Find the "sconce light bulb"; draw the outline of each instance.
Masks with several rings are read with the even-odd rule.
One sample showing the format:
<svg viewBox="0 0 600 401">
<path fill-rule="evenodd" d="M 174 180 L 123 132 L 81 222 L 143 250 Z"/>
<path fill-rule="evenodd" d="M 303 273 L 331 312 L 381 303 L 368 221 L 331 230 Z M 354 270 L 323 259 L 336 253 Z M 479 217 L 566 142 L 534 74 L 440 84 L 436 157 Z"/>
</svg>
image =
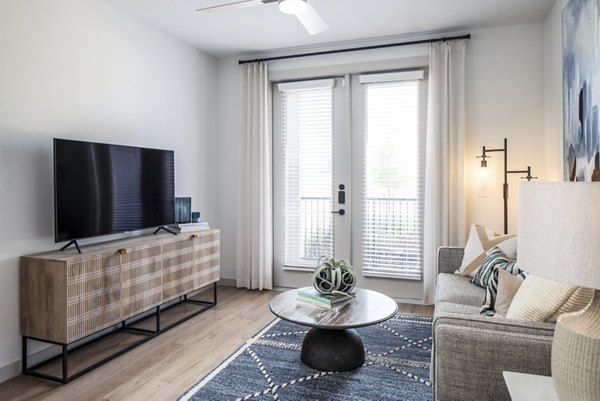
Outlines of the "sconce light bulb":
<svg viewBox="0 0 600 401">
<path fill-rule="evenodd" d="M 487 161 L 484 157 L 481 161 L 481 166 L 482 168 L 486 168 L 487 166 Z"/>
</svg>

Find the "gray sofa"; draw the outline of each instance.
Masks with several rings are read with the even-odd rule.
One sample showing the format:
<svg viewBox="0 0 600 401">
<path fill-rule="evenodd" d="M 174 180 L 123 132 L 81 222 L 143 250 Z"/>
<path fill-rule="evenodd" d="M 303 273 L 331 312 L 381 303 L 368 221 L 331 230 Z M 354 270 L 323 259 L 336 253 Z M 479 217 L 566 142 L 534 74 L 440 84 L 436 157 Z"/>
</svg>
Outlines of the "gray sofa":
<svg viewBox="0 0 600 401">
<path fill-rule="evenodd" d="M 511 371 L 542 375 L 550 375 L 550 354 L 555 324 L 519 321 L 496 317 L 480 316 L 479 311 L 484 299 L 485 290 L 470 283 L 470 278 L 452 274 L 461 265 L 463 248 L 443 247 L 438 250 L 438 279 L 433 327 L 433 346 L 431 372 L 434 389 L 434 400 L 439 401 L 511 401 L 502 375 L 502 371 Z"/>
</svg>

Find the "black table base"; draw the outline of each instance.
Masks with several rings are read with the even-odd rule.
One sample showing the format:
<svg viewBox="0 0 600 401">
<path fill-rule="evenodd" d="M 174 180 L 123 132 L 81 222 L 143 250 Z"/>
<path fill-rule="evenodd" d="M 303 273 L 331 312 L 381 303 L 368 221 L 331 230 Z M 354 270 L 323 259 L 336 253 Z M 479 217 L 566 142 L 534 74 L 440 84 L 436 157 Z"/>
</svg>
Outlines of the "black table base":
<svg viewBox="0 0 600 401">
<path fill-rule="evenodd" d="M 355 329 L 346 329 L 336 330 L 312 328 L 306 335 L 303 341 L 301 353 L 301 360 L 307 366 L 320 371 L 330 372 L 339 372 L 353 370 L 363 365 L 365 361 L 365 353 L 363 343 Z"/>
</svg>

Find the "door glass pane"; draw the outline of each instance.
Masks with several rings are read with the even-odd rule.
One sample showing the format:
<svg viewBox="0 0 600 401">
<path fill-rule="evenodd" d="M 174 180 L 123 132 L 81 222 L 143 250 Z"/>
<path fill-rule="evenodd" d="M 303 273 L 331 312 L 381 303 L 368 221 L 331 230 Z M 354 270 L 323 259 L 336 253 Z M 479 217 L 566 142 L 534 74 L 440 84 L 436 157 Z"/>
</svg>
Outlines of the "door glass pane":
<svg viewBox="0 0 600 401">
<path fill-rule="evenodd" d="M 332 198 L 333 176 L 333 136 L 332 111 L 333 93 L 332 88 L 285 91 L 283 95 L 283 172 L 283 195 L 284 253 L 284 266 L 314 268 L 316 262 L 322 255 L 334 255 L 333 219 L 331 212 L 333 208 Z"/>
<path fill-rule="evenodd" d="M 362 250 L 362 267 L 364 275 L 391 276 L 419 279 L 421 274 L 422 244 L 422 190 L 420 102 L 420 81 L 400 81 L 387 83 L 377 83 L 364 85 L 364 176 Z"/>
</svg>

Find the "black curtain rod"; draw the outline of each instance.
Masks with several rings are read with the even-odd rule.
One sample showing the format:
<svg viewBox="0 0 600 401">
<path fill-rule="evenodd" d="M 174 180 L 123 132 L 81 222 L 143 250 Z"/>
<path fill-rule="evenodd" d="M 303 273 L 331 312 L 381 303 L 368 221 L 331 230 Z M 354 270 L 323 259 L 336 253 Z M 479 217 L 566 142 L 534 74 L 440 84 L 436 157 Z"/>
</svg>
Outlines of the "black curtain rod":
<svg viewBox="0 0 600 401">
<path fill-rule="evenodd" d="M 412 41 L 406 42 L 386 44 L 368 46 L 324 51 L 289 55 L 266 58 L 262 58 L 247 60 L 239 60 L 239 65 L 258 62 L 262 62 L 287 59 L 332 54 L 368 50 L 379 49 L 383 48 L 403 46 L 423 44 L 438 42 L 442 42 L 454 40 L 467 39 L 471 38 L 471 34 L 460 35 L 462 36 L 445 37 Z"/>
</svg>

